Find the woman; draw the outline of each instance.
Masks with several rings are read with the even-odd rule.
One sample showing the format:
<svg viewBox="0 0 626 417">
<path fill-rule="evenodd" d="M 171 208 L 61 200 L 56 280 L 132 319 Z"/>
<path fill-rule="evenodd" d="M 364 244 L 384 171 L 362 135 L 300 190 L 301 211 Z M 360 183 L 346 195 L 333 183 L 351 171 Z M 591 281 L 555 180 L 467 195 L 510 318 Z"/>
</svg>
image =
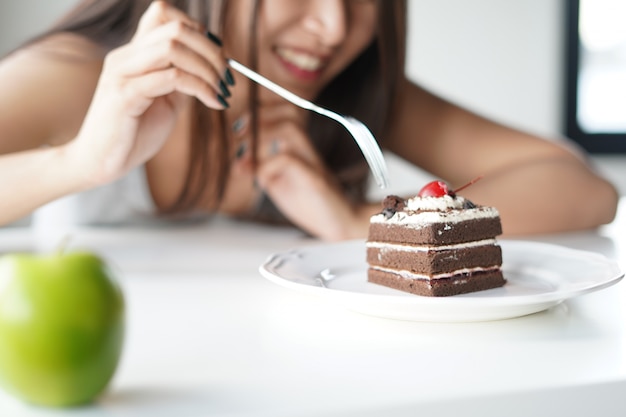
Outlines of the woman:
<svg viewBox="0 0 626 417">
<path fill-rule="evenodd" d="M 564 147 L 488 121 L 435 96 L 407 80 L 404 74 L 405 1 L 347 0 L 305 0 L 155 1 L 85 0 L 53 30 L 5 58 L 0 67 L 0 182 L 0 224 L 12 221 L 59 197 L 119 183 L 138 168 L 145 176 L 151 202 L 159 215 L 180 217 L 217 212 L 238 217 L 290 222 L 313 235 L 330 241 L 365 236 L 370 215 L 380 210 L 380 202 L 368 203 L 364 196 L 368 168 L 353 140 L 336 123 L 297 108 L 228 69 L 226 58 L 233 57 L 302 97 L 364 121 L 386 149 L 456 186 L 480 175 L 484 178 L 463 192 L 465 196 L 481 204 L 499 207 L 506 235 L 591 228 L 612 221 L 618 200 L 614 188 L 590 169 L 579 156 Z"/>
</svg>

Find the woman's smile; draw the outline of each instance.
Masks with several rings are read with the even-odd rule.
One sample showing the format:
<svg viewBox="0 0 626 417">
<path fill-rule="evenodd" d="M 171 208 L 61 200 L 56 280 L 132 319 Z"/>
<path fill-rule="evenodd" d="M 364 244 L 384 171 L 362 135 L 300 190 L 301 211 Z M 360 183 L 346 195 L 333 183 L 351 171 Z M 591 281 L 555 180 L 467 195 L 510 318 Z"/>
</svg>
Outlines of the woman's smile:
<svg viewBox="0 0 626 417">
<path fill-rule="evenodd" d="M 312 81 L 319 78 L 325 65 L 326 61 L 324 58 L 296 49 L 283 47 L 278 47 L 275 50 L 280 62 L 285 69 L 300 80 L 307 81 Z"/>
</svg>

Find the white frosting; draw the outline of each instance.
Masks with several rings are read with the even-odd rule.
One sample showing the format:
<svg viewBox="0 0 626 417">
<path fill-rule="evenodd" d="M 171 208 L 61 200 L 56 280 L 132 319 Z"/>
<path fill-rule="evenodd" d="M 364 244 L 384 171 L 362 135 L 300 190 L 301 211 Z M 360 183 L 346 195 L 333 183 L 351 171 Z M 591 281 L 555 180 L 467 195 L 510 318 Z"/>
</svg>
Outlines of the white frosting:
<svg viewBox="0 0 626 417">
<path fill-rule="evenodd" d="M 433 223 L 456 223 L 469 220 L 491 218 L 495 218 L 499 216 L 499 212 L 494 207 L 478 207 L 471 209 L 443 211 L 398 211 L 392 217 L 388 218 L 382 213 L 372 216 L 370 220 L 373 223 L 401 224 L 408 227 L 417 228 L 424 227 Z"/>
<path fill-rule="evenodd" d="M 484 239 L 484 240 L 468 242 L 456 244 L 431 246 L 421 245 L 407 245 L 383 242 L 370 241 L 366 242 L 366 247 L 377 248 L 383 251 L 390 251 L 419 252 L 438 251 L 469 248 L 473 247 L 493 245 L 497 245 L 496 239 Z"/>
<path fill-rule="evenodd" d="M 421 197 L 417 196 L 409 199 L 406 202 L 406 210 L 411 211 L 429 210 L 430 211 L 446 211 L 450 209 L 462 209 L 463 205 L 466 200 L 460 196 L 454 198 L 448 195 L 440 197 Z"/>
<path fill-rule="evenodd" d="M 456 223 L 470 220 L 500 217 L 498 210 L 492 207 L 480 206 L 473 208 L 464 208 L 464 205 L 467 200 L 460 196 L 453 197 L 448 195 L 440 197 L 421 197 L 417 196 L 407 200 L 404 210 L 398 211 L 389 218 L 382 212 L 371 217 L 370 222 L 375 223 L 399 224 L 413 228 L 420 228 L 433 223 Z"/>
<path fill-rule="evenodd" d="M 399 224 L 414 228 L 420 228 L 432 223 L 455 223 L 470 220 L 500 217 L 497 209 L 493 207 L 480 206 L 473 208 L 463 208 L 464 204 L 467 200 L 460 196 L 453 197 L 448 195 L 440 197 L 421 197 L 417 196 L 406 200 L 406 204 L 405 209 L 397 212 L 389 218 L 383 213 L 376 214 L 369 219 L 373 223 L 384 223 Z"/>
</svg>

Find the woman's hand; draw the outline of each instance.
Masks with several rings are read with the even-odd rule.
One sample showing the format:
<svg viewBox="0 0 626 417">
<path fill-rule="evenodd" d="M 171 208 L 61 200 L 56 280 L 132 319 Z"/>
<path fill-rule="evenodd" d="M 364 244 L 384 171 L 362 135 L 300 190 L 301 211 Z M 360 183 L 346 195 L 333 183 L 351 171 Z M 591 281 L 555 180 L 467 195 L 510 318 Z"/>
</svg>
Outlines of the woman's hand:
<svg viewBox="0 0 626 417">
<path fill-rule="evenodd" d="M 218 45 L 209 41 L 201 25 L 180 11 L 162 1 L 154 1 L 142 17 L 136 33 L 130 42 L 108 54 L 91 104 L 77 138 L 68 145 L 68 149 L 90 174 L 91 185 L 98 185 L 115 180 L 131 169 L 147 161 L 161 148 L 173 130 L 177 115 L 185 104 L 184 96 L 198 97 L 206 106 L 216 109 L 222 109 L 220 82 L 225 73 L 227 67 Z"/>
<path fill-rule="evenodd" d="M 258 166 L 256 172 L 256 182 L 286 218 L 299 227 L 314 236 L 327 240 L 339 240 L 364 236 L 367 230 L 367 220 L 369 216 L 359 216 L 359 212 L 344 195 L 336 179 L 327 169 L 311 143 L 305 131 L 306 113 L 290 104 L 282 103 L 261 107 L 259 115 L 259 137 Z M 235 163 L 249 167 L 251 155 L 246 156 Z"/>
</svg>

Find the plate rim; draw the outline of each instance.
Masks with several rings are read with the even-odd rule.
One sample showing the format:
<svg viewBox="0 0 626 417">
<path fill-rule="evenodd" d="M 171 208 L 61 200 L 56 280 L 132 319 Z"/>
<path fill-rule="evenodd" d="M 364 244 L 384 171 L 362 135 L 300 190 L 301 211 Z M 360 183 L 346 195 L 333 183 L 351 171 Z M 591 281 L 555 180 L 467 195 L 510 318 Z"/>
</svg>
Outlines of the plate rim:
<svg viewBox="0 0 626 417">
<path fill-rule="evenodd" d="M 505 306 L 517 307 L 538 304 L 557 304 L 565 300 L 612 286 L 622 280 L 625 274 L 617 262 L 600 253 L 567 247 L 562 245 L 527 240 L 505 239 L 497 241 L 503 247 L 503 252 L 531 247 L 535 250 L 541 249 L 555 251 L 572 256 L 577 255 L 603 264 L 609 268 L 611 276 L 604 279 L 583 287 L 537 294 L 513 295 L 502 297 L 491 297 L 480 296 L 480 292 L 473 293 L 472 297 L 439 297 L 421 296 L 407 293 L 395 295 L 391 294 L 377 294 L 356 292 L 294 282 L 283 277 L 271 268 L 271 264 L 279 257 L 295 253 L 322 250 L 330 247 L 349 246 L 362 243 L 365 254 L 365 239 L 358 239 L 331 243 L 323 243 L 299 247 L 271 254 L 258 268 L 262 276 L 278 285 L 299 291 L 344 298 L 348 297 L 362 301 L 371 300 L 407 305 L 414 304 L 423 305 L 434 304 L 442 306 L 484 307 L 488 306 L 494 308 Z M 505 255 L 503 263 L 503 269 L 507 265 Z"/>
</svg>

